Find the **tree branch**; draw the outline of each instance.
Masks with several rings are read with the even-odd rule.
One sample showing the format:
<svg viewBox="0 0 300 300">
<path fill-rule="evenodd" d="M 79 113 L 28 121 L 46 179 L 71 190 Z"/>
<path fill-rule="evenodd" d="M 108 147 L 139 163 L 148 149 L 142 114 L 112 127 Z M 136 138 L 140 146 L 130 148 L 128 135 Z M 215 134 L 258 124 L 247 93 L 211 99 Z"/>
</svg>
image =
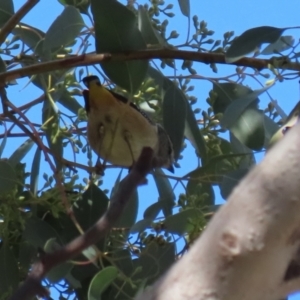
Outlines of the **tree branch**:
<svg viewBox="0 0 300 300">
<path fill-rule="evenodd" d="M 222 64 L 239 66 L 255 68 L 259 70 L 266 69 L 271 65 L 274 65 L 274 59 L 243 58 L 233 63 L 227 63 L 225 60 L 225 55 L 217 53 L 203 53 L 192 51 L 187 51 L 167 49 L 155 49 L 153 50 L 145 50 L 128 52 L 93 54 L 85 54 L 64 59 L 40 63 L 3 73 L 0 73 L 0 81 L 8 81 L 32 75 L 50 72 L 56 70 L 72 68 L 82 66 L 86 66 L 108 61 L 124 61 L 137 60 L 162 59 L 175 59 L 188 60 L 200 62 L 207 64 L 215 63 L 216 64 Z M 279 58 L 276 61 L 276 68 L 289 70 L 300 71 L 300 63 L 287 62 L 285 59 Z"/>
<path fill-rule="evenodd" d="M 15 27 L 28 12 L 40 1 L 38 0 L 28 0 L 13 16 L 9 19 L 1 29 L 0 32 L 0 46 L 5 41 L 7 37 L 12 31 Z"/>
<path fill-rule="evenodd" d="M 300 282 L 299 275 L 293 276 L 288 280 L 286 275 L 291 263 L 299 260 L 300 232 L 300 195 L 299 191 L 300 173 L 299 169 L 300 155 L 300 123 L 292 128 L 280 142 L 268 152 L 264 160 L 250 172 L 234 190 L 226 203 L 214 216 L 204 232 L 192 247 L 190 251 L 178 262 L 152 287 L 139 296 L 135 300 L 184 300 L 196 299 L 201 300 L 213 299 L 232 300 L 251 300 L 255 299 L 274 300 L 300 289 Z"/>
<path fill-rule="evenodd" d="M 14 294 L 9 300 L 30 299 L 37 294 L 44 297 L 47 296 L 47 292 L 41 285 L 41 281 L 47 272 L 48 272 L 54 267 L 61 263 L 71 259 L 82 252 L 86 248 L 96 243 L 100 240 L 105 237 L 108 232 L 119 218 L 123 212 L 124 208 L 129 200 L 131 195 L 138 185 L 142 183 L 145 177 L 150 171 L 152 167 L 153 151 L 151 148 L 144 148 L 137 162 L 129 174 L 120 182 L 118 190 L 111 199 L 109 207 L 105 214 L 101 217 L 95 225 L 91 227 L 88 231 L 60 249 L 54 252 L 45 254 L 41 259 L 33 265 L 32 270 L 24 283 Z"/>
</svg>

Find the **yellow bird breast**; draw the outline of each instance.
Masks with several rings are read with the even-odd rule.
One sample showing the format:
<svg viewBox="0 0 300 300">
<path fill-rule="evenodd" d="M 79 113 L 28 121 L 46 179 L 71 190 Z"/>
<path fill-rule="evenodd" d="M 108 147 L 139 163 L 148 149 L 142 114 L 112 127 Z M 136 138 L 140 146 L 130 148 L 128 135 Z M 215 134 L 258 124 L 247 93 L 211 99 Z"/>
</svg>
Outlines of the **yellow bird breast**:
<svg viewBox="0 0 300 300">
<path fill-rule="evenodd" d="M 126 167 L 130 167 L 138 158 L 143 148 L 147 146 L 152 148 L 157 153 L 158 143 L 157 127 L 155 124 L 151 124 L 142 114 L 130 106 L 130 105 L 114 99 L 113 104 L 109 101 L 101 101 L 101 105 L 98 106 L 97 103 L 91 103 L 92 108 L 89 113 L 88 118 L 88 127 L 87 129 L 88 139 L 93 150 L 103 159 L 113 164 Z"/>
</svg>

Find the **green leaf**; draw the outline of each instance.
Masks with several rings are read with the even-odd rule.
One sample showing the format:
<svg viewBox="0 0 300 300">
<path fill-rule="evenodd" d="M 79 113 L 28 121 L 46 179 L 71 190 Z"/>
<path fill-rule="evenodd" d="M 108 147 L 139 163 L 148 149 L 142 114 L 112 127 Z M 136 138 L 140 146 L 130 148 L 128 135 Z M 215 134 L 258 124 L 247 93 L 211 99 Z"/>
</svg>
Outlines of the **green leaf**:
<svg viewBox="0 0 300 300">
<path fill-rule="evenodd" d="M 229 105 L 234 101 L 247 95 L 252 93 L 253 91 L 249 88 L 243 85 L 234 83 L 214 83 L 213 86 L 213 92 L 215 96 L 214 99 L 213 105 L 213 109 L 215 114 L 220 113 L 224 113 Z M 253 107 L 256 107 L 258 103 L 259 99 L 256 99 L 256 103 L 252 102 Z"/>
<path fill-rule="evenodd" d="M 17 177 L 14 169 L 8 161 L 0 160 L 0 194 L 3 193 L 10 192 L 17 184 Z"/>
<path fill-rule="evenodd" d="M 0 158 L 2 157 L 3 151 L 6 145 L 7 139 L 7 131 L 5 131 L 4 134 L 4 136 L 1 142 L 0 149 Z"/>
<path fill-rule="evenodd" d="M 249 171 L 249 169 L 238 169 L 240 170 L 235 170 L 224 175 L 220 187 L 220 191 L 223 198 L 226 199 L 228 198 L 234 188 L 243 178 Z"/>
<path fill-rule="evenodd" d="M 142 252 L 139 258 L 135 263 L 136 268 L 140 267 L 141 271 L 133 275 L 133 280 L 138 280 L 147 279 L 147 283 L 150 284 L 154 282 L 159 276 L 166 272 L 169 268 L 175 261 L 175 243 L 167 243 L 160 245 L 152 241 Z"/>
<path fill-rule="evenodd" d="M 147 11 L 144 6 L 140 5 L 139 4 L 138 13 L 138 27 L 142 35 L 144 40 L 147 45 L 166 46 L 167 44 L 152 25 L 152 23 Z"/>
<path fill-rule="evenodd" d="M 2 73 L 6 72 L 6 65 L 0 56 L 0 73 Z"/>
<path fill-rule="evenodd" d="M 196 218 L 198 213 L 195 209 L 186 209 L 176 214 L 169 216 L 165 219 L 164 226 L 165 224 L 165 230 L 170 233 L 176 234 L 180 236 L 187 232 L 190 224 L 190 219 Z"/>
<path fill-rule="evenodd" d="M 220 155 L 212 157 L 204 166 L 199 167 L 185 175 L 184 178 L 188 178 L 189 177 L 198 179 L 204 182 L 209 182 L 213 184 L 219 184 L 222 179 L 222 175 L 223 175 L 232 170 L 236 169 L 236 162 L 233 163 L 232 160 L 235 160 L 237 158 L 246 156 L 248 154 L 241 153 L 243 154 L 234 154 L 230 154 Z"/>
<path fill-rule="evenodd" d="M 1 269 L 0 276 L 0 295 L 2 296 L 6 293 L 8 293 L 14 291 L 18 286 L 20 278 L 19 279 L 19 274 L 18 265 L 16 260 L 11 249 L 10 250 L 9 244 L 5 241 L 2 240 L 2 244 L 0 250 L 0 271 Z"/>
<path fill-rule="evenodd" d="M 12 167 L 17 166 L 15 165 L 21 162 L 21 161 L 31 149 L 34 144 L 33 140 L 32 139 L 28 139 L 18 148 L 14 151 L 14 153 L 10 156 L 9 161 L 9 162 Z"/>
<path fill-rule="evenodd" d="M 198 198 L 203 200 L 203 207 L 205 207 L 213 205 L 215 201 L 215 194 L 213 189 L 212 184 L 204 182 L 200 182 L 196 180 L 192 177 L 188 182 L 187 186 L 186 187 L 187 195 L 190 196 L 197 196 Z"/>
<path fill-rule="evenodd" d="M 0 29 L 14 14 L 14 8 L 13 1 L 11 0 L 1 0 L 0 3 Z"/>
<path fill-rule="evenodd" d="M 137 27 L 137 21 L 133 12 L 117 1 L 97 0 L 91 0 L 91 8 L 95 24 L 96 51 L 99 53 L 127 51 L 142 50 L 146 49 L 146 45 L 140 32 Z M 102 68 L 107 76 L 115 83 L 132 94 L 136 91 L 144 80 L 148 69 L 148 61 L 144 61 L 110 62 L 105 62 L 101 63 Z"/>
<path fill-rule="evenodd" d="M 145 210 L 143 215 L 144 219 L 150 220 L 154 220 L 160 212 L 164 207 L 165 206 L 164 202 L 160 201 L 157 202 L 151 205 Z"/>
<path fill-rule="evenodd" d="M 179 5 L 180 7 L 181 13 L 185 16 L 189 18 L 190 16 L 190 4 L 189 0 L 178 0 Z"/>
<path fill-rule="evenodd" d="M 184 133 L 186 138 L 189 140 L 196 150 L 200 158 L 201 158 L 205 161 L 207 157 L 207 152 L 206 143 L 202 134 L 199 128 L 194 114 L 189 103 L 187 101 L 187 103 L 186 124 Z"/>
<path fill-rule="evenodd" d="M 15 35 L 19 37 L 21 41 L 22 41 L 33 51 L 38 55 L 42 55 L 42 50 L 43 40 L 45 37 L 45 33 L 39 29 L 29 25 L 20 23 L 20 24 L 15 27 L 12 32 Z"/>
<path fill-rule="evenodd" d="M 42 220 L 36 217 L 32 217 L 28 219 L 27 219 L 25 223 L 25 228 L 23 232 L 23 239 L 29 242 L 29 243 L 37 248 L 43 248 L 45 244 L 49 239 L 54 238 L 58 238 L 58 236 L 54 229 L 49 224 Z"/>
<path fill-rule="evenodd" d="M 238 60 L 248 54 L 252 52 L 262 44 L 265 43 L 272 43 L 276 42 L 287 28 L 279 28 L 268 26 L 261 26 L 263 27 L 258 27 L 250 29 L 246 31 L 241 35 L 235 39 L 234 39 L 226 53 L 225 57 L 226 63 L 232 63 Z"/>
<path fill-rule="evenodd" d="M 110 266 L 103 269 L 96 274 L 91 281 L 88 291 L 88 300 L 97 300 L 101 299 L 101 295 L 112 283 L 117 277 L 118 275 L 118 270 L 116 267 Z"/>
<path fill-rule="evenodd" d="M 45 277 L 52 283 L 56 283 L 65 277 L 70 272 L 73 267 L 73 264 L 69 262 L 65 262 L 53 268 L 47 273 Z M 49 253 L 53 252 L 58 249 L 62 247 L 61 246 L 56 240 L 56 238 L 50 238 L 46 243 L 44 247 L 45 253 Z"/>
<path fill-rule="evenodd" d="M 114 227 L 119 228 L 129 228 L 133 225 L 135 224 L 137 217 L 138 213 L 139 201 L 138 193 L 137 189 L 135 189 L 124 209 L 124 210 L 121 216 L 117 221 Z"/>
<path fill-rule="evenodd" d="M 256 109 L 248 108 L 238 119 L 233 126 L 231 126 L 230 130 L 235 136 L 239 141 L 251 149 L 256 150 L 261 150 L 264 145 L 265 138 L 264 119 L 264 114 L 260 111 Z"/>
<path fill-rule="evenodd" d="M 150 219 L 145 219 L 141 220 L 136 223 L 131 227 L 130 232 L 131 234 L 143 232 L 144 231 L 151 226 L 152 222 L 152 220 Z M 159 203 L 158 201 L 157 203 Z"/>
<path fill-rule="evenodd" d="M 115 223 L 114 227 L 119 228 L 129 227 L 130 228 L 136 221 L 137 216 L 138 212 L 139 203 L 138 192 L 136 188 L 134 192 L 131 196 L 119 220 L 117 220 L 116 225 Z M 117 191 L 119 187 L 119 184 L 121 180 L 121 177 L 123 169 L 121 169 L 118 176 L 116 180 L 110 196 L 112 198 Z"/>
<path fill-rule="evenodd" d="M 269 146 L 270 142 L 270 141 L 273 136 L 279 129 L 279 128 L 278 124 L 271 119 L 265 115 L 264 116 L 264 122 L 265 136 L 264 147 L 266 148 Z"/>
<path fill-rule="evenodd" d="M 266 55 L 271 55 L 275 53 L 282 52 L 291 48 L 292 47 L 293 47 L 295 40 L 293 36 L 282 36 L 275 42 L 269 45 L 262 51 L 261 50 L 261 54 Z"/>
<path fill-rule="evenodd" d="M 86 191 L 82 194 L 82 198 L 76 202 L 73 209 L 77 220 L 83 229 L 85 231 L 95 224 L 98 220 L 106 211 L 108 206 L 109 200 L 104 192 L 95 185 L 91 184 Z"/>
<path fill-rule="evenodd" d="M 224 113 L 221 122 L 221 126 L 225 128 L 228 128 L 234 125 L 234 124 L 240 116 L 253 102 L 257 102 L 257 97 L 261 94 L 267 90 L 272 86 L 267 86 L 263 88 L 258 90 L 256 90 L 251 92 L 236 99 L 231 99 L 235 101 L 233 101 L 229 104 Z"/>
<path fill-rule="evenodd" d="M 80 12 L 84 14 L 88 14 L 88 9 L 90 5 L 90 0 L 58 0 L 62 5 L 67 6 L 67 5 L 71 5 L 77 8 Z"/>
<path fill-rule="evenodd" d="M 75 7 L 71 6 L 66 6 L 62 14 L 57 17 L 48 30 L 46 34 L 44 43 L 43 45 L 44 51 L 50 51 L 55 48 L 60 47 L 64 47 L 73 43 L 78 36 L 81 30 L 85 25 L 83 20 L 79 12 Z"/>
<path fill-rule="evenodd" d="M 30 191 L 34 194 L 32 195 L 36 195 L 38 188 L 39 173 L 40 169 L 41 150 L 38 146 L 37 148 L 33 159 L 31 170 L 30 183 Z"/>
<path fill-rule="evenodd" d="M 180 154 L 182 146 L 184 135 L 185 124 L 187 111 L 187 101 L 185 96 L 179 88 L 174 84 L 168 88 L 165 93 L 162 107 L 163 113 L 163 121 L 164 127 L 168 134 L 173 144 L 175 161 L 177 160 Z"/>
<path fill-rule="evenodd" d="M 164 203 L 163 204 L 163 212 L 165 217 L 166 217 L 172 214 L 172 208 L 174 207 L 174 203 L 175 197 L 173 190 L 168 178 L 167 177 L 162 170 L 157 168 L 153 173 L 153 175 L 159 194 L 159 201 Z"/>
<path fill-rule="evenodd" d="M 72 97 L 69 91 L 65 89 L 64 89 L 62 93 L 58 98 L 57 102 L 58 102 L 77 116 L 79 109 L 83 108 L 74 97 Z"/>
<path fill-rule="evenodd" d="M 57 112 L 52 105 L 49 100 L 45 100 L 43 108 L 42 113 L 43 128 L 46 134 L 47 141 L 50 149 L 52 152 L 54 156 L 54 160 L 56 161 L 57 169 L 58 170 L 60 170 L 62 166 L 61 159 L 63 156 L 63 151 L 62 138 L 60 134 L 59 120 L 59 116 Z"/>
<path fill-rule="evenodd" d="M 239 168 L 248 168 L 253 165 L 255 164 L 255 158 L 253 154 L 253 151 L 243 144 L 231 133 L 230 134 L 230 138 L 231 148 L 234 154 L 246 154 L 245 156 L 241 156 L 240 159 Z"/>
</svg>

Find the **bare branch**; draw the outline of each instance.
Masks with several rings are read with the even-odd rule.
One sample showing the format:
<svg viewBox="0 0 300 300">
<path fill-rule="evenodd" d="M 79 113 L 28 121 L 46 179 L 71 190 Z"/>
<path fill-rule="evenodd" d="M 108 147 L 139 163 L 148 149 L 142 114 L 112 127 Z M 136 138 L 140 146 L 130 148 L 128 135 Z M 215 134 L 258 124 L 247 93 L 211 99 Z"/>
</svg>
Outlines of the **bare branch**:
<svg viewBox="0 0 300 300">
<path fill-rule="evenodd" d="M 186 51 L 167 49 L 154 49 L 156 50 L 129 51 L 117 53 L 90 54 L 86 54 L 59 60 L 40 63 L 3 73 L 0 73 L 0 81 L 8 81 L 32 75 L 50 72 L 56 70 L 92 65 L 106 61 L 124 61 L 137 60 L 162 59 L 175 59 L 188 60 L 200 62 L 207 64 L 213 63 L 249 67 L 260 70 L 265 69 L 274 64 L 274 59 L 243 58 L 231 64 L 226 62 L 224 54 L 214 53 L 204 53 L 192 51 Z M 300 64 L 288 62 L 281 58 L 277 58 L 281 63 L 277 61 L 276 66 L 278 69 L 282 69 L 300 71 Z"/>
</svg>

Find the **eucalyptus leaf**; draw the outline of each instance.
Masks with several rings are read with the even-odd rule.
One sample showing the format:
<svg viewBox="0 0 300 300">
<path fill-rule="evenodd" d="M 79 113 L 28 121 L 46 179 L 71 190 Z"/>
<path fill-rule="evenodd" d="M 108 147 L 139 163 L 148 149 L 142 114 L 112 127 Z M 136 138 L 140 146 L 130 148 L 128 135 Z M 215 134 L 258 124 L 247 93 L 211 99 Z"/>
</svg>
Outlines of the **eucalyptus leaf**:
<svg viewBox="0 0 300 300">
<path fill-rule="evenodd" d="M 0 160 L 0 194 L 12 191 L 16 186 L 18 181 L 17 176 L 15 170 L 11 164 L 8 161 L 4 160 Z"/>
<path fill-rule="evenodd" d="M 293 47 L 295 40 L 293 36 L 282 36 L 275 42 L 269 45 L 262 51 L 261 50 L 261 54 L 266 55 L 273 55 L 271 54 L 282 52 L 289 49 Z"/>
<path fill-rule="evenodd" d="M 227 63 L 232 63 L 238 60 L 248 54 L 252 52 L 262 44 L 265 43 L 272 43 L 276 42 L 287 28 L 279 28 L 268 26 L 261 26 L 263 27 L 258 27 L 250 29 L 246 31 L 238 37 L 234 39 L 230 46 L 225 55 L 225 59 Z"/>
<path fill-rule="evenodd" d="M 179 88 L 174 84 L 168 88 L 165 93 L 162 107 L 163 111 L 163 124 L 165 129 L 169 135 L 173 145 L 174 151 L 174 155 L 176 161 L 180 154 L 182 146 L 184 136 L 185 122 L 186 121 L 187 101 L 185 96 Z"/>
<path fill-rule="evenodd" d="M 124 51 L 130 51 L 146 49 L 146 43 L 145 43 L 141 33 L 137 27 L 137 21 L 133 12 L 117 1 L 97 0 L 91 0 L 91 8 L 95 24 L 95 29 L 96 49 L 97 53 L 112 53 Z M 132 94 L 137 91 L 146 76 L 148 68 L 148 62 L 144 60 L 144 61 L 105 62 L 101 63 L 102 68 L 107 76 L 115 83 Z"/>
<path fill-rule="evenodd" d="M 34 144 L 34 142 L 32 139 L 28 139 L 19 147 L 18 147 L 10 157 L 9 160 L 10 165 L 14 167 L 17 164 L 21 162 L 21 161 L 31 149 Z"/>
<path fill-rule="evenodd" d="M 0 276 L 0 295 L 4 295 L 4 294 L 15 290 L 18 286 L 20 278 L 19 277 L 19 271 L 18 264 L 14 256 L 13 252 L 8 243 L 8 242 L 2 240 L 2 243 L 0 247 L 0 271 L 1 269 Z"/>
<path fill-rule="evenodd" d="M 247 94 L 236 99 L 229 104 L 224 113 L 221 122 L 221 126 L 225 128 L 228 128 L 234 125 L 234 124 L 240 116 L 252 103 L 257 101 L 257 97 L 261 94 L 267 90 L 272 86 L 267 86 L 263 88 L 258 90 L 253 91 Z"/>
<path fill-rule="evenodd" d="M 265 137 L 264 118 L 264 114 L 260 111 L 256 109 L 249 108 L 240 116 L 233 126 L 230 127 L 230 130 L 235 136 L 239 141 L 248 147 L 253 150 L 261 150 L 264 145 Z"/>
<path fill-rule="evenodd" d="M 40 169 L 41 150 L 38 146 L 37 148 L 33 159 L 31 170 L 30 183 L 30 191 L 34 194 L 32 195 L 36 195 L 38 188 L 39 173 Z"/>
<path fill-rule="evenodd" d="M 201 159 L 205 160 L 207 157 L 207 152 L 206 143 L 204 138 L 197 123 L 195 116 L 189 103 L 187 103 L 186 121 L 184 134 L 185 136 L 191 143 L 197 151 L 197 153 Z"/>
<path fill-rule="evenodd" d="M 88 291 L 88 300 L 97 300 L 101 299 L 101 294 L 106 290 L 108 286 L 112 284 L 113 281 L 117 278 L 118 274 L 118 270 L 116 267 L 110 266 L 103 269 L 96 274 L 91 281 Z"/>
<path fill-rule="evenodd" d="M 139 5 L 138 12 L 138 27 L 143 37 L 143 38 L 147 45 L 166 46 L 167 44 L 154 27 L 153 28 L 152 22 L 145 7 L 141 5 Z"/>
<path fill-rule="evenodd" d="M 172 214 L 172 209 L 174 205 L 175 196 L 169 180 L 162 170 L 157 168 L 153 173 L 153 175 L 159 194 L 159 201 L 163 203 L 163 207 L 162 207 L 165 218 L 166 217 Z"/>
<path fill-rule="evenodd" d="M 195 209 L 187 209 L 175 214 L 167 217 L 164 222 L 165 230 L 170 233 L 176 234 L 180 236 L 187 232 L 190 224 L 190 219 L 196 218 L 198 213 Z"/>
<path fill-rule="evenodd" d="M 13 0 L 1 0 L 0 3 L 0 29 L 14 14 L 14 7 Z"/>
<path fill-rule="evenodd" d="M 45 51 L 50 51 L 55 48 L 60 47 L 64 47 L 69 45 L 74 42 L 74 41 L 78 36 L 80 32 L 85 25 L 83 20 L 78 10 L 73 6 L 66 6 L 62 13 L 61 13 L 51 25 L 47 32 L 46 31 L 45 40 L 43 46 Z"/>
<path fill-rule="evenodd" d="M 236 185 L 240 182 L 249 171 L 249 169 L 238 169 L 240 170 L 235 170 L 224 175 L 220 187 L 221 194 L 224 199 L 227 199 Z"/>
<path fill-rule="evenodd" d="M 188 0 L 178 0 L 179 5 L 180 7 L 181 13 L 185 16 L 189 18 L 190 16 L 190 1 Z"/>
</svg>

